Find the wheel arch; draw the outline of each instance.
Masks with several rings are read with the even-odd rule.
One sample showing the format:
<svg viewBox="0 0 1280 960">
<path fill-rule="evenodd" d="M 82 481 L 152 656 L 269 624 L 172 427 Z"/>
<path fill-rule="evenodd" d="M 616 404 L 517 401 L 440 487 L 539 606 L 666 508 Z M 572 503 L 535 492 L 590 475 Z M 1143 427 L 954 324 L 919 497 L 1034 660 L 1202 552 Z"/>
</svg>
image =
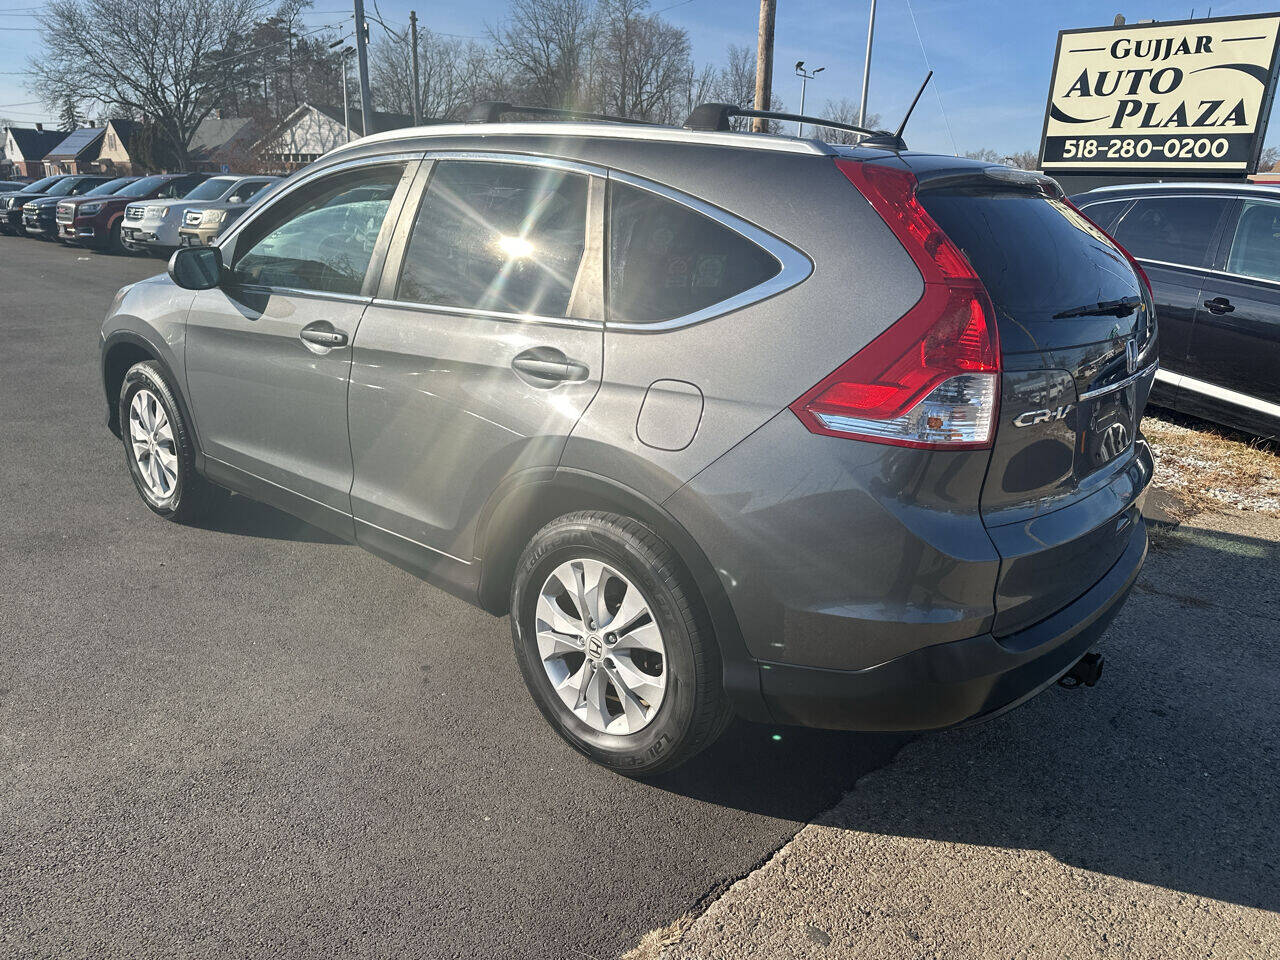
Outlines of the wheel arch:
<svg viewBox="0 0 1280 960">
<path fill-rule="evenodd" d="M 721 657 L 724 687 L 740 716 L 763 721 L 771 719 L 760 693 L 759 668 L 747 650 L 735 613 L 717 573 L 699 545 L 678 520 L 654 500 L 614 480 L 581 470 L 563 468 L 525 471 L 494 493 L 481 515 L 477 541 L 481 570 L 477 600 L 482 609 L 499 616 L 508 613 L 510 591 L 518 558 L 537 531 L 558 516 L 582 510 L 602 510 L 628 516 L 651 527 L 678 554 L 707 607 Z"/>
<path fill-rule="evenodd" d="M 140 362 L 153 362 L 162 370 L 183 417 L 188 426 L 196 452 L 196 466 L 202 470 L 203 460 L 197 432 L 177 377 L 157 346 L 145 337 L 133 331 L 119 329 L 105 339 L 102 348 L 101 366 L 104 391 L 108 409 L 107 424 L 114 435 L 121 437 L 121 426 L 119 420 L 119 398 L 124 378 L 130 368 Z"/>
</svg>

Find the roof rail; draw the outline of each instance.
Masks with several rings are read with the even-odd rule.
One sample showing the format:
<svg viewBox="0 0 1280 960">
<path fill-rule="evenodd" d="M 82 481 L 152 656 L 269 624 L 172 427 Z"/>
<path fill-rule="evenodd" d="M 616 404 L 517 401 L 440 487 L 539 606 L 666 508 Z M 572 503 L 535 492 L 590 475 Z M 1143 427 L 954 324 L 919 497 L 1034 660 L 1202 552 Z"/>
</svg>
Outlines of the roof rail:
<svg viewBox="0 0 1280 960">
<path fill-rule="evenodd" d="M 486 101 L 475 104 L 470 110 L 466 119 L 467 123 L 498 123 L 505 114 L 521 114 L 551 117 L 568 120 L 584 120 L 603 121 L 643 125 L 655 125 L 650 121 L 554 108 L 520 105 L 502 101 Z"/>
<path fill-rule="evenodd" d="M 689 115 L 684 124 L 685 128 L 698 131 L 728 131 L 732 129 L 730 121 L 732 117 L 758 118 L 791 121 L 815 126 L 839 129 L 865 134 L 867 138 L 861 142 L 865 145 L 882 146 L 892 149 L 907 149 L 900 135 L 888 131 L 871 129 L 851 124 L 806 115 L 775 111 L 765 111 L 723 103 L 709 102 L 698 105 Z"/>
</svg>

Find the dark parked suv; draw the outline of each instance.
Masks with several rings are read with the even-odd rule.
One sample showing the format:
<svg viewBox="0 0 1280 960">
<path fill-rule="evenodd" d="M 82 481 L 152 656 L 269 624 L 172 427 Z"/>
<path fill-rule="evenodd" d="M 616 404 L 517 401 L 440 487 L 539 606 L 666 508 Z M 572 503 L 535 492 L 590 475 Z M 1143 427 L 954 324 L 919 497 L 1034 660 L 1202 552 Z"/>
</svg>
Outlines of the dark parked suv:
<svg viewBox="0 0 1280 960">
<path fill-rule="evenodd" d="M 59 238 L 72 244 L 95 247 L 119 253 L 126 251 L 120 236 L 126 207 L 132 201 L 146 199 L 168 199 L 183 196 L 210 175 L 202 173 L 181 173 L 177 174 L 159 174 L 143 177 L 106 197 L 79 198 L 58 204 L 55 214 Z"/>
<path fill-rule="evenodd" d="M 975 161 L 914 153 L 893 145 L 852 147 L 727 130 L 732 108 L 698 108 L 687 129 L 598 122 L 453 124 L 376 134 L 335 150 L 282 185 L 211 246 L 180 249 L 167 274 L 121 289 L 103 325 L 102 368 L 108 416 L 140 495 L 157 515 L 184 521 L 203 508 L 212 482 L 272 503 L 412 570 L 494 614 L 510 613 L 516 659 L 547 721 L 581 752 L 618 770 L 648 775 L 685 760 L 717 735 L 731 715 L 843 729 L 933 729 L 1007 710 L 1065 675 L 1091 682 L 1098 660 L 1090 651 L 1128 593 L 1147 551 L 1140 507 L 1153 462 L 1138 429 L 1155 367 L 1156 333 L 1148 290 L 1123 251 L 1065 201 L 1053 180 Z"/>
<path fill-rule="evenodd" d="M 1280 190 L 1273 186 L 1212 183 L 1164 183 L 1101 188 L 1073 198 L 1083 210 L 1127 248 L 1142 264 L 1150 278 L 1161 328 L 1161 364 L 1152 401 L 1264 436 L 1280 436 Z"/>
</svg>

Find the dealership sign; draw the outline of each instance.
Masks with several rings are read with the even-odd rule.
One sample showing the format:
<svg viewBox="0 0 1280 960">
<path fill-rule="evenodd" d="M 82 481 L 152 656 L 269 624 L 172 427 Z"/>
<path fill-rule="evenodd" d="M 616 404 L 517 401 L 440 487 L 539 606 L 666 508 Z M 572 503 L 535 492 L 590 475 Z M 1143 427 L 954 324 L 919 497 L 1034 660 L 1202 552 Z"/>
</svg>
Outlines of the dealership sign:
<svg viewBox="0 0 1280 960">
<path fill-rule="evenodd" d="M 1200 175 L 1238 175 L 1255 170 L 1276 84 L 1277 37 L 1280 33 L 1280 13 L 1250 16 L 1140 24 L 1059 32 L 1040 155 L 1042 169 L 1063 173 L 1167 174 L 1180 171 Z"/>
</svg>

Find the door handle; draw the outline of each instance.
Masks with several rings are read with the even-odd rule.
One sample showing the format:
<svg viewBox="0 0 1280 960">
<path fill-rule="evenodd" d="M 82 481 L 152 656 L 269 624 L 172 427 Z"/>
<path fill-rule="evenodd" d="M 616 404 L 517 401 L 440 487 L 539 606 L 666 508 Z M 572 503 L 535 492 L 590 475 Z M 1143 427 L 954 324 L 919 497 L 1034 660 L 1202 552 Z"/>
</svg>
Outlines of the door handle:
<svg viewBox="0 0 1280 960">
<path fill-rule="evenodd" d="M 569 359 L 561 350 L 549 347 L 536 347 L 518 354 L 511 362 L 512 369 L 526 378 L 535 381 L 535 385 L 546 385 L 564 382 L 573 382 L 586 380 L 589 375 L 589 368 L 581 362 Z"/>
<path fill-rule="evenodd" d="M 1235 311 L 1235 307 L 1227 298 L 1219 296 L 1219 297 L 1204 301 L 1204 306 L 1212 313 L 1219 315 Z"/>
<path fill-rule="evenodd" d="M 299 333 L 300 339 L 311 344 L 327 348 L 339 347 L 347 344 L 348 336 L 345 332 L 334 330 L 327 323 L 322 326 L 317 324 L 304 327 Z"/>
</svg>

